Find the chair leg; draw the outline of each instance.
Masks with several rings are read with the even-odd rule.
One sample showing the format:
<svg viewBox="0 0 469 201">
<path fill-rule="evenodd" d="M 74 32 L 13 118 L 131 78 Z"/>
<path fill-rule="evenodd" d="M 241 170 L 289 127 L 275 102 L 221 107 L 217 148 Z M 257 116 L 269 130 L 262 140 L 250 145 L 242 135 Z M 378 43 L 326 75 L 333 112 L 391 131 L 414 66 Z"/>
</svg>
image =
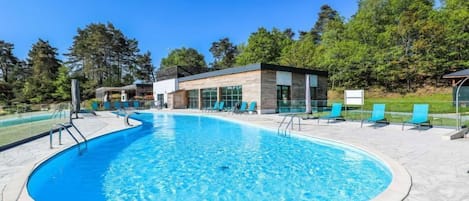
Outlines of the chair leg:
<svg viewBox="0 0 469 201">
<path fill-rule="evenodd" d="M 402 127 L 402 132 L 404 130 L 405 122 L 403 122 Z"/>
<path fill-rule="evenodd" d="M 365 120 L 362 120 L 361 123 L 361 129 L 363 126 L 363 121 Z"/>
</svg>

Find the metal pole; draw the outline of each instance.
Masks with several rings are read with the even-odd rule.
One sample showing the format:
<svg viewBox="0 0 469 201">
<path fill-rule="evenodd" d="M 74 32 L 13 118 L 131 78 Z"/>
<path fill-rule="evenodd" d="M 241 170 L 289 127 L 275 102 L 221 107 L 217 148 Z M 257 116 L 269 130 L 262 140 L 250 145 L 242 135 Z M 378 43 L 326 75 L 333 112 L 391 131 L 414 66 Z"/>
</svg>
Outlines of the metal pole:
<svg viewBox="0 0 469 201">
<path fill-rule="evenodd" d="M 312 113 L 311 102 L 310 82 L 310 76 L 309 74 L 305 74 L 305 112 L 306 114 L 310 114 Z"/>
<path fill-rule="evenodd" d="M 466 82 L 469 78 L 469 77 L 466 77 L 458 86 L 455 94 L 456 98 L 455 97 L 456 101 L 456 107 L 457 123 L 457 129 L 459 132 L 460 128 L 460 122 L 459 105 L 459 93 L 460 89 L 464 82 Z"/>
</svg>

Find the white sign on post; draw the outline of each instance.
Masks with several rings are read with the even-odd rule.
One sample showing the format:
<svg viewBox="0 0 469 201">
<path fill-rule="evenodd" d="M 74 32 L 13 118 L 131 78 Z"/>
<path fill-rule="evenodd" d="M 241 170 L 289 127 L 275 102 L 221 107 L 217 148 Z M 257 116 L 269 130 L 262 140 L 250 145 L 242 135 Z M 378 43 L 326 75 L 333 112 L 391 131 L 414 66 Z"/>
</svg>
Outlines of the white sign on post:
<svg viewBox="0 0 469 201">
<path fill-rule="evenodd" d="M 344 99 L 345 105 L 364 105 L 364 90 L 345 90 L 344 93 Z"/>
</svg>

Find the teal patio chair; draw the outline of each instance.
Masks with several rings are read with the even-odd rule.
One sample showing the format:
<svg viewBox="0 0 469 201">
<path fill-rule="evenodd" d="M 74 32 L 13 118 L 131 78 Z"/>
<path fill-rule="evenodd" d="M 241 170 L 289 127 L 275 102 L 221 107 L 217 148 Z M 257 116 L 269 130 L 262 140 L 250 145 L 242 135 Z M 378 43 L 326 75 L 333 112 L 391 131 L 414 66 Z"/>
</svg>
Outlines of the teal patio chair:
<svg viewBox="0 0 469 201">
<path fill-rule="evenodd" d="M 93 111 L 97 111 L 99 107 L 98 102 L 94 101 L 93 101 L 91 106 Z"/>
<path fill-rule="evenodd" d="M 342 104 L 340 103 L 333 103 L 332 106 L 331 112 L 329 114 L 318 118 L 318 125 L 320 119 L 327 119 L 327 122 L 328 124 L 331 119 L 336 120 L 341 120 L 345 121 L 341 113 L 342 111 Z"/>
<path fill-rule="evenodd" d="M 427 104 L 414 104 L 412 118 L 408 121 L 404 121 L 402 126 L 402 130 L 404 130 L 405 123 L 417 125 L 418 128 L 423 125 L 425 125 L 431 128 L 432 126 L 429 121 L 428 116 L 429 105 Z"/>
<path fill-rule="evenodd" d="M 218 109 L 214 110 L 217 111 L 223 111 L 224 109 L 224 101 L 220 101 Z"/>
<path fill-rule="evenodd" d="M 385 104 L 374 104 L 373 106 L 373 110 L 371 116 L 367 121 L 369 122 L 373 122 L 375 125 L 379 123 L 382 123 L 389 124 L 389 123 L 385 117 Z M 363 125 L 364 120 L 365 122 L 364 118 L 361 122 L 361 128 Z"/>
<path fill-rule="evenodd" d="M 133 105 L 134 109 L 139 109 L 140 107 L 140 102 L 136 100 L 134 102 L 133 100 Z"/>
<path fill-rule="evenodd" d="M 109 102 L 105 102 L 103 103 L 104 109 L 105 110 L 110 110 L 111 108 L 111 103 Z"/>
<path fill-rule="evenodd" d="M 129 107 L 129 102 L 125 101 L 127 102 L 122 102 L 123 107 L 124 109 L 128 109 Z"/>
<path fill-rule="evenodd" d="M 256 107 L 257 103 L 256 101 L 252 101 L 249 106 L 249 108 L 247 112 L 250 113 L 257 113 Z"/>
<path fill-rule="evenodd" d="M 117 110 L 121 109 L 121 103 L 119 101 L 115 101 L 117 102 L 114 102 L 114 108 Z"/>
<path fill-rule="evenodd" d="M 243 113 L 247 111 L 247 102 L 243 102 L 245 101 L 241 102 L 240 108 L 238 110 L 234 110 L 234 113 L 239 113 L 239 114 Z"/>
<path fill-rule="evenodd" d="M 217 111 L 219 108 L 219 104 L 221 104 L 217 101 L 216 101 L 213 106 L 213 107 L 210 108 L 210 107 L 205 110 L 209 111 Z"/>
</svg>

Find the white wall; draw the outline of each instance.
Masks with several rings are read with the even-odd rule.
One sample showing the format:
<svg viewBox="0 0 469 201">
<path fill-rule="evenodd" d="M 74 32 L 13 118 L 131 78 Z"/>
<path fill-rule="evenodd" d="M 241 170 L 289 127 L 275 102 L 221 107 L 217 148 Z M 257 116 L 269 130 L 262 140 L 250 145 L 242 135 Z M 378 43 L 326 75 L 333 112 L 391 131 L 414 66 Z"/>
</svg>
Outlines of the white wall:
<svg viewBox="0 0 469 201">
<path fill-rule="evenodd" d="M 153 83 L 153 92 L 155 102 L 157 99 L 157 94 L 164 94 L 164 103 L 167 103 L 167 94 L 174 91 L 178 90 L 178 83 L 177 79 L 167 79 L 169 80 L 158 81 Z"/>
</svg>

